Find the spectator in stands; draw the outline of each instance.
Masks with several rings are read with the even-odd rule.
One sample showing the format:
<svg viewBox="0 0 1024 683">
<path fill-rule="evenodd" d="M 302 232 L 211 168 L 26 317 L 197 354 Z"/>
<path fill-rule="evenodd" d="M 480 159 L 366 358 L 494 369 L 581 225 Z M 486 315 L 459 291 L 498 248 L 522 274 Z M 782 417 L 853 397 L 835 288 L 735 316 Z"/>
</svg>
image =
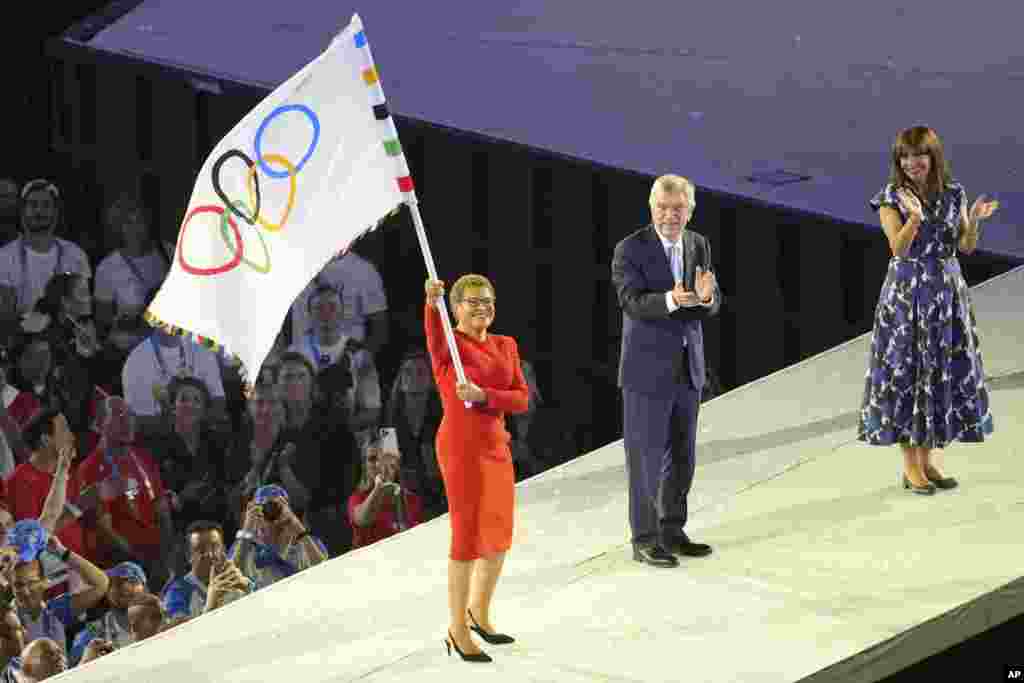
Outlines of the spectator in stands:
<svg viewBox="0 0 1024 683">
<path fill-rule="evenodd" d="M 39 401 L 32 393 L 20 390 L 7 382 L 12 370 L 9 355 L 6 348 L 0 346 L 0 436 L 2 436 L 4 449 L 3 462 L 0 466 L 0 476 L 5 477 L 9 476 L 17 464 L 26 460 L 28 456 L 28 451 L 23 442 L 21 431 L 29 421 L 41 408 Z"/>
<path fill-rule="evenodd" d="M 403 462 L 403 469 L 412 474 L 417 484 L 417 490 L 424 494 L 428 488 L 428 470 L 419 456 L 428 444 L 433 444 L 442 416 L 441 404 L 425 348 L 418 346 L 407 352 L 401 362 L 390 392 L 385 423 L 396 429 L 400 452 L 407 456 Z"/>
<path fill-rule="evenodd" d="M 32 641 L 26 646 L 21 655 L 22 666 L 21 671 L 24 678 L 17 679 L 27 682 L 37 683 L 67 671 L 67 659 L 64 646 L 57 640 L 49 638 L 41 638 Z"/>
<path fill-rule="evenodd" d="M 316 369 L 320 400 L 328 410 L 346 419 L 351 433 L 356 434 L 365 429 L 375 429 L 379 423 L 381 412 L 381 395 L 379 378 L 372 354 L 358 341 L 343 335 L 341 317 L 342 299 L 340 293 L 331 287 L 324 285 L 316 288 L 308 299 L 313 328 L 291 346 L 291 351 L 302 353 Z"/>
<path fill-rule="evenodd" d="M 279 483 L 289 494 L 290 504 L 305 522 L 312 525 L 320 536 L 325 537 L 336 554 L 349 549 L 351 541 L 349 525 L 344 522 L 343 506 L 357 482 L 358 452 L 353 435 L 337 407 L 316 402 L 315 370 L 311 362 L 301 353 L 290 351 L 281 356 L 278 378 L 278 386 L 285 404 L 286 422 L 280 438 L 286 447 L 276 461 L 280 482 L 271 479 L 269 483 Z M 286 448 L 288 443 L 295 444 L 293 449 Z"/>
<path fill-rule="evenodd" d="M 276 386 L 272 384 L 258 383 L 254 387 L 247 403 L 248 420 L 242 437 L 238 439 L 232 456 L 230 478 L 238 483 L 233 487 L 229 496 L 232 521 L 240 526 L 244 520 L 245 508 L 257 489 L 268 483 L 281 482 L 278 459 L 285 445 L 280 438 L 286 418 L 284 403 Z"/>
<path fill-rule="evenodd" d="M 39 405 L 46 408 L 56 407 L 59 403 L 59 398 L 56 392 L 56 383 L 53 374 L 53 359 L 50 341 L 45 334 L 26 332 L 15 335 L 12 353 L 15 364 L 9 381 L 17 390 L 27 392 L 34 397 Z"/>
<path fill-rule="evenodd" d="M 206 385 L 195 376 L 173 379 L 168 388 L 168 398 L 173 424 L 171 433 L 146 440 L 146 445 L 159 464 L 162 481 L 167 491 L 174 521 L 175 538 L 179 538 L 193 521 L 203 519 L 225 520 L 228 515 L 227 495 L 228 489 L 225 461 L 226 445 L 222 437 L 209 429 L 206 418 L 211 399 Z"/>
<path fill-rule="evenodd" d="M 0 683 L 6 683 L 19 680 L 15 677 L 15 672 L 21 670 L 21 661 L 20 656 L 26 645 L 25 636 L 25 631 L 13 602 L 13 596 L 10 592 L 2 596 L 3 602 L 0 606 Z"/>
<path fill-rule="evenodd" d="M 139 198 L 126 193 L 113 202 L 106 210 L 105 217 L 108 228 L 120 241 L 120 247 L 104 258 L 97 267 L 95 281 L 96 319 L 101 332 L 123 361 L 129 352 L 148 337 L 152 330 L 142 317 L 145 308 L 165 278 L 173 257 L 173 246 L 166 244 L 161 245 L 152 235 L 152 216 Z"/>
<path fill-rule="evenodd" d="M 543 402 L 533 367 L 529 362 L 521 359 L 520 363 L 523 374 L 529 387 L 529 407 L 525 413 L 505 416 L 512 439 L 510 445 L 516 469 L 517 481 L 537 474 L 547 468 L 541 459 L 537 457 L 537 453 L 529 439 L 530 429 Z"/>
<path fill-rule="evenodd" d="M 103 361 L 95 327 L 91 317 L 92 303 L 88 279 L 76 273 L 59 273 L 50 279 L 35 310 L 45 318 L 45 326 L 42 333 L 49 341 L 52 361 L 53 394 L 57 405 L 65 415 L 72 430 L 81 440 L 90 427 L 89 407 L 94 393 L 93 387 L 103 381 L 104 370 Z"/>
<path fill-rule="evenodd" d="M 423 522 L 423 506 L 420 497 L 407 488 L 400 479 L 400 467 L 401 457 L 394 428 L 382 428 L 379 434 L 364 443 L 363 475 L 357 489 L 349 498 L 347 508 L 349 522 L 353 530 L 353 547 L 357 548 L 374 543 Z"/>
<path fill-rule="evenodd" d="M 6 543 L 15 549 L 15 564 L 9 566 L 5 573 L 5 579 L 13 590 L 20 620 L 26 631 L 26 639 L 30 642 L 40 638 L 50 638 L 59 644 L 63 655 L 66 641 L 65 633 L 85 611 L 99 603 L 109 590 L 109 580 L 106 574 L 89 561 L 63 546 L 57 537 L 49 535 L 37 520 L 21 520 L 8 532 Z M 85 589 L 74 594 L 66 593 L 47 601 L 45 597 L 47 583 L 40 557 L 46 548 L 79 574 L 86 585 Z"/>
<path fill-rule="evenodd" d="M 330 261 L 297 298 L 291 309 L 293 343 L 302 340 L 312 327 L 308 299 L 319 287 L 328 286 L 343 294 L 341 317 L 343 321 L 341 332 L 346 337 L 360 341 L 374 354 L 387 344 L 389 333 L 389 321 L 387 301 L 382 279 L 372 263 L 350 250 Z"/>
<path fill-rule="evenodd" d="M 96 490 L 105 504 L 97 523 L 99 556 L 108 564 L 124 561 L 140 561 L 158 588 L 170 577 L 174 534 L 170 506 L 157 464 L 145 450 L 134 444 L 133 416 L 121 397 L 110 397 L 103 402 L 100 418 L 101 440 L 95 451 L 82 462 L 78 470 L 82 490 Z"/>
<path fill-rule="evenodd" d="M 117 648 L 108 640 L 101 638 L 96 638 L 89 641 L 77 663 L 72 666 L 77 666 L 82 665 L 111 653 Z"/>
<path fill-rule="evenodd" d="M 53 275 L 64 272 L 77 272 L 91 278 L 91 271 L 86 254 L 77 244 L 55 237 L 55 231 L 62 218 L 63 208 L 60 192 L 56 186 L 48 181 L 38 179 L 29 182 L 21 190 L 19 207 L 22 235 L 0 248 L 0 316 L 10 322 L 19 315 L 31 311 L 43 293 L 45 285 Z"/>
<path fill-rule="evenodd" d="M 225 414 L 225 395 L 218 358 L 213 352 L 184 337 L 170 334 L 166 331 L 158 328 L 132 350 L 125 362 L 122 377 L 125 399 L 138 420 L 137 426 L 140 433 L 166 432 L 170 426 L 164 416 L 170 412 L 167 400 L 167 387 L 175 377 L 196 377 L 205 383 L 211 394 L 210 415 L 215 420 L 223 420 Z"/>
<path fill-rule="evenodd" d="M 190 526 L 185 534 L 188 557 L 191 570 L 185 576 L 174 579 L 163 591 L 163 602 L 165 614 L 169 625 L 176 625 L 233 601 L 252 591 L 252 584 L 226 556 L 223 529 L 219 523 L 208 521 L 197 521 Z"/>
<path fill-rule="evenodd" d="M 134 642 L 141 642 L 159 633 L 164 628 L 165 616 L 162 604 L 157 596 L 149 594 L 143 594 L 133 605 L 128 608 L 128 616 L 129 628 Z"/>
<path fill-rule="evenodd" d="M 278 485 L 266 485 L 257 490 L 247 509 L 243 529 L 238 532 L 236 542 L 228 553 L 243 574 L 253 582 L 258 590 L 328 559 L 327 547 L 308 530 L 290 507 L 287 492 Z"/>
<path fill-rule="evenodd" d="M 75 637 L 69 655 L 71 666 L 77 665 L 84 656 L 87 647 L 93 640 L 100 639 L 106 641 L 114 649 L 126 646 L 132 642 L 128 611 L 142 596 L 146 595 L 147 577 L 142 567 L 132 562 L 122 562 L 106 572 L 110 582 L 106 597 L 106 605 L 99 617 L 90 621 Z"/>
<path fill-rule="evenodd" d="M 74 441 L 66 421 L 60 413 L 51 409 L 42 412 L 32 419 L 23 432 L 23 437 L 31 452 L 28 462 L 19 465 L 5 483 L 7 507 L 15 521 L 41 519 L 50 531 L 54 531 L 62 543 L 77 554 L 91 556 L 85 541 L 85 527 L 94 521 L 99 504 L 98 499 L 80 495 L 81 485 L 78 473 L 71 468 L 75 456 Z M 53 490 L 59 495 L 63 487 L 64 501 L 71 503 L 71 508 L 62 502 L 55 511 L 48 504 Z"/>
<path fill-rule="evenodd" d="M 20 186 L 16 181 L 10 178 L 0 178 L 0 245 L 6 244 L 17 237 L 20 231 L 19 211 L 18 206 L 20 191 Z"/>
</svg>

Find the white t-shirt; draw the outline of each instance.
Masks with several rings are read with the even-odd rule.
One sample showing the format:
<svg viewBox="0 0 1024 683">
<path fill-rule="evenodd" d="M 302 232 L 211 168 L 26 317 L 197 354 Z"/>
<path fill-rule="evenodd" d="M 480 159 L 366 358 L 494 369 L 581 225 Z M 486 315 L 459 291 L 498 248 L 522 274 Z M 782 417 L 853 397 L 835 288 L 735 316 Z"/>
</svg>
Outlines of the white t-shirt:
<svg viewBox="0 0 1024 683">
<path fill-rule="evenodd" d="M 386 294 L 381 276 L 373 264 L 360 256 L 350 251 L 341 258 L 336 258 L 327 264 L 318 276 L 321 283 L 343 290 L 342 296 L 341 329 L 343 335 L 362 341 L 366 336 L 366 318 L 370 315 L 388 310 Z M 312 323 L 309 318 L 308 299 L 318 285 L 315 277 L 298 296 L 292 306 L 292 340 L 297 343 L 310 331 Z"/>
<path fill-rule="evenodd" d="M 180 344 L 165 346 L 152 337 L 147 337 L 134 348 L 126 359 L 122 374 L 125 400 L 135 414 L 149 416 L 160 414 L 161 407 L 157 399 L 157 392 L 163 392 L 174 377 L 184 374 L 196 377 L 205 382 L 212 398 L 221 398 L 225 396 L 218 359 L 214 353 L 186 339 L 180 339 Z M 153 347 L 159 350 L 159 359 Z"/>
<path fill-rule="evenodd" d="M 349 391 L 350 406 L 365 409 L 380 409 L 382 404 L 379 376 L 371 353 L 365 349 L 360 349 L 350 354 L 350 364 L 353 374 L 352 387 Z M 319 346 L 319 355 L 328 357 L 330 362 L 321 364 L 316 357 L 317 350 L 312 343 L 309 335 L 303 335 L 300 342 L 293 344 L 289 350 L 301 353 L 320 371 L 337 363 L 344 350 L 349 338 L 343 335 L 336 343 L 330 346 Z"/>
<path fill-rule="evenodd" d="M 75 272 L 91 278 L 92 273 L 86 254 L 79 246 L 71 242 L 57 238 L 49 251 L 41 254 L 26 246 L 24 250 L 25 257 L 23 270 L 21 254 L 24 237 L 18 237 L 0 248 L 0 285 L 5 285 L 14 289 L 17 295 L 17 307 L 20 314 L 32 310 L 43 294 L 46 284 L 56 274 L 64 272 Z"/>
<path fill-rule="evenodd" d="M 119 250 L 111 253 L 100 262 L 96 270 L 94 295 L 96 300 L 115 304 L 117 314 L 131 317 L 140 313 L 147 293 L 162 284 L 168 270 L 168 261 L 155 250 L 137 258 L 127 257 Z"/>
</svg>

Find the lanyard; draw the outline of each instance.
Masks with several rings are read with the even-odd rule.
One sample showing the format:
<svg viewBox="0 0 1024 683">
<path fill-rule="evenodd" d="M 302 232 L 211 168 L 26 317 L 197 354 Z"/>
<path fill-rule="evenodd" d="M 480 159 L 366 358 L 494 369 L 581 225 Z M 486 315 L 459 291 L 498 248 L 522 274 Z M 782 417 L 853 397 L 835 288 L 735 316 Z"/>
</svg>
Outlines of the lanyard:
<svg viewBox="0 0 1024 683">
<path fill-rule="evenodd" d="M 158 368 L 165 379 L 170 382 L 171 375 L 160 351 L 159 345 L 155 338 L 155 335 L 150 335 L 149 340 Z M 194 361 L 191 365 L 186 362 L 186 354 L 184 348 L 184 341 L 179 340 L 178 349 L 180 357 L 179 373 L 183 370 L 188 370 L 189 374 L 195 375 L 194 368 Z"/>
<path fill-rule="evenodd" d="M 151 287 L 143 275 L 139 267 L 132 258 L 121 252 L 120 254 L 122 258 L 131 271 L 133 275 L 142 287 L 144 291 L 148 291 Z"/>
<path fill-rule="evenodd" d="M 329 355 L 322 353 L 321 349 L 318 343 L 316 342 L 312 333 L 307 333 L 307 339 L 310 350 L 318 369 L 323 369 L 331 365 L 331 359 Z"/>
<path fill-rule="evenodd" d="M 18 292 L 19 302 L 19 306 L 23 304 L 27 301 L 29 293 L 29 278 L 27 262 L 27 250 L 24 238 L 19 238 L 19 251 L 21 271 L 22 276 L 21 281 L 21 287 Z M 61 272 L 61 265 L 63 261 L 63 246 L 60 240 L 56 238 L 55 242 L 57 249 L 57 262 L 51 277 Z"/>
</svg>

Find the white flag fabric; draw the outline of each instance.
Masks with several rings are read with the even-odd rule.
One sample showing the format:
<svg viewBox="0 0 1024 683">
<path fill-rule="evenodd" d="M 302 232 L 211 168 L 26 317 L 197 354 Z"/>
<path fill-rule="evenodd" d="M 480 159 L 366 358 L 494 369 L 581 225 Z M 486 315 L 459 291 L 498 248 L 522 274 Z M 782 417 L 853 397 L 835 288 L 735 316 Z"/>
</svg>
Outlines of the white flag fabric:
<svg viewBox="0 0 1024 683">
<path fill-rule="evenodd" d="M 246 376 L 254 381 L 275 340 L 292 301 L 329 260 L 399 207 L 414 189 L 358 15 L 319 56 L 280 86 L 240 121 L 210 154 L 198 175 L 178 236 L 174 264 L 146 313 L 149 323 L 179 334 L 190 334 L 201 344 L 216 351 L 222 348 L 242 361 Z"/>
</svg>

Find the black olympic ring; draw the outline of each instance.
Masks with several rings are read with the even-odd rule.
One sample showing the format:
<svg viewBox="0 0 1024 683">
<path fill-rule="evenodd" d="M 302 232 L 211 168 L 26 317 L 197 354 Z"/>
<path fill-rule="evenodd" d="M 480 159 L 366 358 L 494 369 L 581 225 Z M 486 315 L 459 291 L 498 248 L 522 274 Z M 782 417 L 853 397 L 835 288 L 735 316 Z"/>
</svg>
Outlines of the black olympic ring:
<svg viewBox="0 0 1024 683">
<path fill-rule="evenodd" d="M 254 184 L 255 202 L 252 215 L 247 216 L 237 208 L 235 202 L 230 201 L 222 189 L 219 176 L 222 165 L 229 159 L 233 157 L 238 157 L 245 161 L 249 170 L 255 168 L 255 163 L 242 151 L 232 148 L 220 156 L 213 166 L 211 172 L 211 178 L 214 191 L 227 209 L 251 226 L 255 225 L 257 218 L 260 214 L 261 202 L 259 179 L 258 174 L 252 174 Z"/>
</svg>

